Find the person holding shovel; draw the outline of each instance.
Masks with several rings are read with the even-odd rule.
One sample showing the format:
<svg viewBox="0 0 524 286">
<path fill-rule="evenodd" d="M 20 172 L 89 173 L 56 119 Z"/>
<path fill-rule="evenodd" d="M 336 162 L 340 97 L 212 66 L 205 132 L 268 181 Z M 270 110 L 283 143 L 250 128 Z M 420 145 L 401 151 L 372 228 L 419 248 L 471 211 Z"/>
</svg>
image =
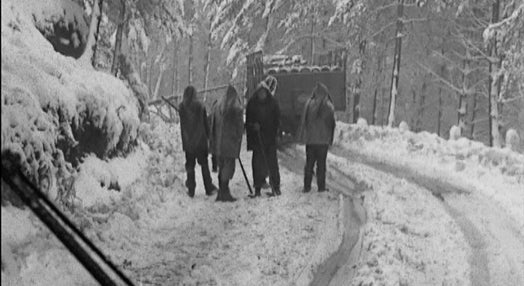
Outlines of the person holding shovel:
<svg viewBox="0 0 524 286">
<path fill-rule="evenodd" d="M 277 138 L 280 122 L 280 109 L 277 101 L 272 95 L 269 87 L 264 80 L 259 85 L 251 98 L 249 99 L 246 110 L 246 124 L 247 146 L 248 151 L 253 151 L 252 160 L 252 167 L 255 190 L 254 198 L 260 196 L 260 191 L 265 180 L 266 173 L 269 173 L 269 181 L 272 191 L 270 195 L 280 195 L 280 178 L 277 154 Z"/>
<path fill-rule="evenodd" d="M 237 201 L 232 196 L 229 187 L 229 181 L 233 177 L 235 170 L 235 160 L 239 158 L 244 127 L 243 118 L 243 107 L 237 92 L 233 86 L 229 85 L 226 92 L 216 103 L 213 108 L 211 119 L 211 153 L 217 156 L 218 166 L 219 189 L 216 201 L 231 202 Z"/>
</svg>

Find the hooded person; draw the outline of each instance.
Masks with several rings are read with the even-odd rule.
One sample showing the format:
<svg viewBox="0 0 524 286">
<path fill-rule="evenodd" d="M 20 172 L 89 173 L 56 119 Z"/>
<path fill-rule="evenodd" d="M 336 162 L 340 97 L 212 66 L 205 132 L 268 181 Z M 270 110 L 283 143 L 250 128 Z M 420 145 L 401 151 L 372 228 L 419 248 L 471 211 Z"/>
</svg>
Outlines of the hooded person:
<svg viewBox="0 0 524 286">
<path fill-rule="evenodd" d="M 233 177 L 235 169 L 235 160 L 239 158 L 244 127 L 243 116 L 243 107 L 237 92 L 233 86 L 229 85 L 226 92 L 214 106 L 211 123 L 211 139 L 212 153 L 216 155 L 218 163 L 219 190 L 216 200 L 231 202 L 235 201 L 230 192 L 229 186 L 229 182 Z"/>
<path fill-rule="evenodd" d="M 268 86 L 267 87 L 273 97 L 275 97 L 278 83 L 277 79 L 271 75 L 269 75 L 264 79 L 264 83 Z M 267 168 L 266 171 L 263 182 L 261 183 L 261 187 L 264 189 L 270 188 L 270 186 L 267 182 L 267 177 L 268 179 L 269 175 Z"/>
<path fill-rule="evenodd" d="M 255 197 L 260 195 L 260 190 L 262 187 L 267 173 L 269 173 L 270 184 L 272 188 L 272 195 L 280 195 L 280 178 L 277 154 L 277 138 L 280 122 L 280 110 L 279 105 L 265 81 L 262 81 L 257 88 L 249 100 L 246 109 L 246 124 L 247 146 L 248 151 L 253 151 L 252 162 L 253 175 L 255 190 Z"/>
<path fill-rule="evenodd" d="M 208 148 L 209 126 L 207 120 L 206 110 L 204 106 L 198 99 L 196 95 L 196 90 L 193 86 L 189 86 L 184 90 L 183 99 L 179 106 L 180 125 L 181 129 L 182 143 L 186 158 L 185 168 L 187 173 L 186 187 L 188 188 L 188 196 L 194 197 L 196 185 L 195 178 L 195 167 L 197 161 L 201 168 L 206 195 L 212 195 L 217 188 L 213 186 L 208 164 Z"/>
<path fill-rule="evenodd" d="M 330 94 L 326 86 L 318 82 L 313 90 L 311 97 L 307 101 L 305 105 L 298 134 L 299 140 L 306 145 L 306 163 L 304 171 L 304 187 L 303 192 L 309 192 L 311 189 L 311 185 L 314 167 L 316 162 L 317 185 L 319 192 L 327 191 L 325 180 L 327 151 L 329 147 L 332 143 L 334 134 L 335 124 L 334 108 Z"/>
</svg>

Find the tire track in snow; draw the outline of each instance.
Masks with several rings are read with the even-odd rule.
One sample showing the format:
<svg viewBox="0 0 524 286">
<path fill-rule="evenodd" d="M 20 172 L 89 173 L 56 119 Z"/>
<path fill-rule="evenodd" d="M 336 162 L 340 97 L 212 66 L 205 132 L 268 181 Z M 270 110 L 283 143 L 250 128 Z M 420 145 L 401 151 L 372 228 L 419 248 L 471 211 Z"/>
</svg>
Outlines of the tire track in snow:
<svg viewBox="0 0 524 286">
<path fill-rule="evenodd" d="M 361 231 L 361 227 L 365 222 L 365 211 L 363 207 L 362 198 L 358 198 L 355 194 L 364 191 L 364 186 L 359 184 L 355 184 L 355 179 L 351 178 L 350 176 L 328 162 L 329 170 L 335 170 L 337 173 L 336 181 L 330 172 L 325 175 L 331 179 L 326 182 L 330 189 L 343 194 L 343 225 L 344 231 L 341 244 L 337 250 L 328 258 L 320 264 L 314 273 L 313 278 L 309 285 L 342 285 L 341 282 L 346 282 L 351 280 L 354 274 L 355 268 L 347 265 L 355 265 L 359 258 L 362 246 Z M 302 170 L 305 163 L 304 155 L 291 148 L 287 148 L 281 153 L 284 157 L 281 163 L 288 169 L 293 171 L 299 175 L 304 175 L 298 170 Z"/>
<path fill-rule="evenodd" d="M 333 154 L 347 159 L 351 159 L 376 169 L 410 181 L 425 188 L 442 201 L 444 208 L 457 223 L 464 235 L 472 251 L 470 259 L 471 272 L 470 277 L 471 285 L 522 285 L 524 272 L 524 240 L 508 218 L 490 202 L 476 194 L 472 194 L 468 191 L 457 187 L 449 183 L 421 175 L 405 167 L 389 165 L 345 149 L 337 147 L 330 150 Z"/>
</svg>

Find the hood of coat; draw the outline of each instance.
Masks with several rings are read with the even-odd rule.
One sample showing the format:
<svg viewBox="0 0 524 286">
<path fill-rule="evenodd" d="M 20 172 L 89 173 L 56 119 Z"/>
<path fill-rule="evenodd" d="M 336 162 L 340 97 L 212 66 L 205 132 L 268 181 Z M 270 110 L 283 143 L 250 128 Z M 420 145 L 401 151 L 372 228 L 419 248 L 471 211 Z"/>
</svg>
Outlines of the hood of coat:
<svg viewBox="0 0 524 286">
<path fill-rule="evenodd" d="M 193 86 L 189 86 L 184 90 L 183 99 L 183 103 L 186 107 L 190 107 L 191 106 L 195 103 L 197 102 L 197 94 L 196 90 Z"/>
<path fill-rule="evenodd" d="M 263 81 L 257 86 L 257 88 L 254 93 L 255 98 L 257 102 L 263 103 L 268 102 L 270 97 L 273 97 L 271 92 L 267 84 Z M 267 94 L 266 95 L 265 99 L 260 99 L 259 97 L 259 93 L 264 92 Z"/>
<path fill-rule="evenodd" d="M 318 81 L 313 91 L 309 101 L 308 107 L 309 111 L 313 114 L 319 114 L 319 112 L 322 106 L 328 101 L 332 102 L 331 96 L 330 96 L 328 88 L 323 84 L 319 82 Z"/>
<path fill-rule="evenodd" d="M 242 108 L 242 106 L 238 96 L 238 94 L 235 88 L 231 85 L 229 85 L 225 94 L 221 99 L 219 103 L 218 104 L 220 112 L 223 113 L 227 110 L 234 108 Z"/>
</svg>

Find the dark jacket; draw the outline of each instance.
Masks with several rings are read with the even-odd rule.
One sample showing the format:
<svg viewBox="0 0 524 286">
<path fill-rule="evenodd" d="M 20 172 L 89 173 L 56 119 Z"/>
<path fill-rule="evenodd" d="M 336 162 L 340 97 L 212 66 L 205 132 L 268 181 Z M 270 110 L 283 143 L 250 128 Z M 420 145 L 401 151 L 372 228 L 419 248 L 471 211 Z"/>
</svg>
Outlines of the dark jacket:
<svg viewBox="0 0 524 286">
<path fill-rule="evenodd" d="M 254 123 L 258 123 L 260 126 L 260 133 L 264 146 L 271 146 L 276 145 L 276 138 L 278 133 L 280 122 L 280 110 L 279 105 L 275 98 L 271 94 L 269 90 L 263 86 L 259 86 L 251 98 L 249 99 L 246 110 L 246 124 L 247 146 L 247 150 L 253 150 L 259 146 L 259 140 L 257 132 L 254 129 Z M 260 100 L 257 95 L 260 92 L 267 92 L 267 96 L 264 100 Z"/>
<path fill-rule="evenodd" d="M 335 125 L 334 107 L 328 90 L 326 86 L 318 82 L 310 98 L 308 100 L 305 105 L 298 134 L 298 137 L 301 142 L 307 145 L 332 145 Z"/>
<path fill-rule="evenodd" d="M 184 97 L 179 106 L 179 111 L 183 150 L 188 153 L 200 153 L 204 152 L 207 153 L 208 149 L 208 143 L 209 129 L 205 107 L 196 97 L 196 90 L 190 85 L 184 92 Z"/>
<path fill-rule="evenodd" d="M 211 152 L 215 155 L 221 158 L 239 158 L 244 126 L 243 119 L 243 108 L 239 97 L 234 87 L 230 85 L 227 90 L 225 95 L 213 105 L 211 120 Z"/>
</svg>

